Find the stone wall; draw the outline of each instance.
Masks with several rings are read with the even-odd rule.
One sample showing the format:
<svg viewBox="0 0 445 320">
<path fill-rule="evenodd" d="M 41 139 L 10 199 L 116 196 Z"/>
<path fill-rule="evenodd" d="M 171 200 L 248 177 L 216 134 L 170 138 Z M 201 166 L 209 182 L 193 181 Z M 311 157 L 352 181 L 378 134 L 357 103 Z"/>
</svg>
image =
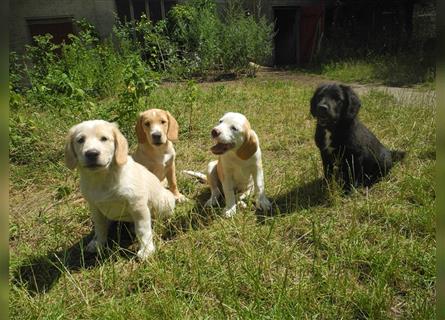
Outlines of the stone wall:
<svg viewBox="0 0 445 320">
<path fill-rule="evenodd" d="M 16 0 L 10 2 L 9 29 L 9 51 L 23 52 L 25 45 L 31 43 L 31 37 L 27 21 L 31 19 L 46 19 L 50 20 L 56 18 L 67 19 L 71 18 L 78 19 L 84 18 L 89 22 L 96 26 L 99 35 L 103 38 L 110 34 L 114 22 L 115 0 L 59 0 L 55 1 L 45 0 Z"/>
</svg>

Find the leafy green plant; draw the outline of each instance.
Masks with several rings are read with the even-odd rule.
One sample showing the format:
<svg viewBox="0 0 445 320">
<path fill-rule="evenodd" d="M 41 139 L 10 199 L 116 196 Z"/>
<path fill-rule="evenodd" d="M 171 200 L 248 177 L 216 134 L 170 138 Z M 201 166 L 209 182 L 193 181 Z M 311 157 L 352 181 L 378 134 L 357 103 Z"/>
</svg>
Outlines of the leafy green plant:
<svg viewBox="0 0 445 320">
<path fill-rule="evenodd" d="M 81 30 L 77 35 L 69 35 L 70 43 L 63 46 L 62 51 L 62 58 L 65 70 L 74 84 L 75 84 L 89 95 L 94 96 L 106 96 L 112 94 L 121 84 L 122 74 L 126 59 L 125 55 L 118 52 L 111 41 L 99 41 L 93 26 L 83 21 L 79 22 Z"/>
<path fill-rule="evenodd" d="M 180 70 L 180 62 L 178 56 L 178 49 L 176 43 L 170 39 L 167 29 L 167 25 L 165 20 L 160 20 L 155 24 L 144 15 L 137 21 L 122 23 L 118 21 L 114 28 L 113 34 L 118 41 L 122 52 L 139 52 L 144 61 L 149 65 L 152 70 L 162 73 L 166 76 L 176 73 Z"/>
<path fill-rule="evenodd" d="M 33 37 L 34 44 L 25 46 L 26 53 L 24 57 L 25 65 L 25 69 L 27 73 L 28 80 L 30 81 L 32 87 L 36 87 L 44 84 L 44 81 L 50 69 L 56 65 L 57 59 L 56 51 L 60 49 L 60 46 L 53 43 L 53 36 L 49 34 L 46 34 Z"/>
<path fill-rule="evenodd" d="M 153 90 L 157 87 L 159 77 L 157 73 L 153 71 L 140 59 L 139 55 L 134 54 L 128 58 L 128 62 L 124 69 L 123 75 L 124 79 L 123 79 L 125 86 L 119 94 L 119 108 L 110 111 L 113 115 L 111 121 L 118 121 L 124 134 L 130 134 L 132 131 L 134 119 L 136 119 L 136 114 L 138 110 L 139 98 L 150 95 Z"/>
<path fill-rule="evenodd" d="M 230 2 L 224 14 L 218 15 L 214 1 L 205 0 L 193 0 L 174 7 L 169 13 L 168 19 L 171 32 L 171 37 L 178 45 L 181 51 L 183 61 L 189 68 L 191 74 L 205 74 L 211 72 L 228 72 L 243 73 L 249 69 L 249 62 L 263 63 L 271 56 L 272 48 L 273 24 L 267 22 L 264 17 L 255 18 L 246 14 L 239 2 Z"/>
<path fill-rule="evenodd" d="M 249 67 L 249 62 L 253 62 L 259 64 L 265 63 L 272 53 L 273 24 L 268 22 L 264 16 L 257 19 L 250 15 L 246 15 L 239 6 L 229 7 L 225 15 L 225 22 L 223 25 L 221 45 L 221 58 L 224 70 L 234 70 L 240 72 L 246 72 Z"/>
<path fill-rule="evenodd" d="M 117 49 L 111 40 L 100 41 L 94 27 L 85 21 L 77 21 L 79 33 L 69 35 L 69 41 L 60 45 L 53 44 L 51 35 L 37 36 L 33 45 L 29 45 L 23 58 L 25 74 L 30 87 L 22 87 L 23 94 L 34 105 L 58 110 L 82 107 L 84 103 L 94 97 L 101 97 L 112 96 L 126 86 L 123 80 L 123 73 L 130 57 L 130 51 Z M 16 57 L 12 55 L 13 81 L 10 89 L 17 91 L 20 75 L 18 71 L 20 66 Z"/>
<path fill-rule="evenodd" d="M 217 15 L 215 2 L 207 0 L 195 0 L 176 6 L 169 12 L 169 21 L 172 37 L 178 44 L 181 50 L 182 57 L 184 62 L 189 65 L 190 71 L 196 73 L 196 72 L 203 73 L 207 69 L 217 69 L 219 65 L 220 50 L 221 50 L 220 44 L 221 22 Z"/>
<path fill-rule="evenodd" d="M 24 79 L 24 66 L 22 61 L 20 61 L 21 59 L 17 53 L 13 51 L 9 53 L 9 87 L 10 91 L 12 91 L 16 92 L 21 91 Z"/>
</svg>

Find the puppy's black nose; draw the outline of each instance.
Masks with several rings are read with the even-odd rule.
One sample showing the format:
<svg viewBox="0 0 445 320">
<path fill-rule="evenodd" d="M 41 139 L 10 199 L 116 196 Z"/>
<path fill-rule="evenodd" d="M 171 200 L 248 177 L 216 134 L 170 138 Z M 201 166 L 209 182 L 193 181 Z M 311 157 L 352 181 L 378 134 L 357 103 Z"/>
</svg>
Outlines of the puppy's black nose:
<svg viewBox="0 0 445 320">
<path fill-rule="evenodd" d="M 161 133 L 159 132 L 154 132 L 153 134 L 152 132 L 152 137 L 154 141 L 160 141 L 161 137 Z"/>
<path fill-rule="evenodd" d="M 100 151 L 96 149 L 89 149 L 91 150 L 87 150 L 85 153 L 86 158 L 91 161 L 94 160 L 96 160 L 100 154 Z"/>
<path fill-rule="evenodd" d="M 328 106 L 326 105 L 321 104 L 319 105 L 318 106 L 318 111 L 320 115 L 326 115 L 328 112 Z"/>
<path fill-rule="evenodd" d="M 211 135 L 214 139 L 215 138 L 219 136 L 220 135 L 220 131 L 214 128 L 213 130 L 212 128 Z"/>
</svg>

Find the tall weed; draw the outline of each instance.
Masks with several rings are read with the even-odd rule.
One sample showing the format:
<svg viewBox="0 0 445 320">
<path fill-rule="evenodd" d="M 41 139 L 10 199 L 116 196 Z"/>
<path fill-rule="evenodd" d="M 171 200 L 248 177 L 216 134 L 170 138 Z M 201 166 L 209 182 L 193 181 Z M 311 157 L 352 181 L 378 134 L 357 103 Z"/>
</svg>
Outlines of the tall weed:
<svg viewBox="0 0 445 320">
<path fill-rule="evenodd" d="M 140 97 L 149 96 L 153 90 L 158 86 L 158 75 L 149 68 L 146 64 L 142 62 L 139 56 L 134 54 L 129 59 L 126 65 L 123 73 L 125 86 L 119 94 L 119 107 L 109 111 L 112 115 L 110 120 L 119 122 L 122 132 L 126 135 L 130 135 L 133 131 L 134 120 L 136 119 Z"/>
<path fill-rule="evenodd" d="M 188 66 L 188 70 L 193 74 L 205 74 L 211 72 L 230 72 L 243 73 L 249 69 L 249 62 L 263 63 L 271 56 L 272 48 L 273 24 L 268 23 L 264 17 L 257 19 L 246 14 L 240 5 L 229 6 L 222 15 L 218 15 L 214 1 L 206 0 L 193 0 L 174 7 L 169 13 L 169 30 L 171 30 L 171 37 L 179 46 L 184 64 Z"/>
<path fill-rule="evenodd" d="M 169 25 L 173 40 L 180 46 L 183 61 L 190 69 L 191 73 L 205 73 L 205 70 L 216 69 L 220 66 L 220 59 L 221 45 L 220 37 L 222 25 L 220 20 L 217 15 L 216 6 L 213 1 L 205 0 L 193 0 L 183 4 L 175 6 L 169 13 Z"/>
<path fill-rule="evenodd" d="M 139 52 L 144 61 L 148 64 L 151 69 L 165 75 L 170 74 L 173 70 L 177 70 L 179 65 L 177 45 L 170 38 L 167 29 L 166 21 L 162 20 L 155 24 L 144 15 L 142 15 L 141 19 L 137 21 L 122 23 L 118 21 L 114 28 L 114 34 L 122 50 L 132 52 Z"/>
<path fill-rule="evenodd" d="M 221 36 L 221 58 L 224 70 L 236 70 L 245 71 L 251 61 L 260 64 L 265 63 L 267 59 L 271 56 L 272 52 L 273 25 L 267 22 L 266 17 L 261 17 L 257 19 L 250 15 L 246 15 L 238 6 L 233 7 L 229 7 L 225 15 L 225 22 L 223 25 Z"/>
</svg>

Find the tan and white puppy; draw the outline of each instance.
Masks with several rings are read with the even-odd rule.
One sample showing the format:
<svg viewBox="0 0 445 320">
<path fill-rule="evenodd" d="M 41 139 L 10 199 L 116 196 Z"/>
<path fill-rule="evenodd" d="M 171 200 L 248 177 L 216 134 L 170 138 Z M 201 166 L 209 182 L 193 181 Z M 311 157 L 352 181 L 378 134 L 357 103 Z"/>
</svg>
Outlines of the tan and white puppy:
<svg viewBox="0 0 445 320">
<path fill-rule="evenodd" d="M 225 199 L 225 207 L 223 211 L 224 216 L 229 217 L 233 216 L 236 212 L 236 194 L 241 194 L 240 200 L 249 195 L 254 189 L 256 196 L 256 207 L 266 211 L 271 209 L 271 204 L 265 195 L 263 171 L 261 153 L 258 136 L 251 128 L 249 122 L 243 114 L 230 112 L 224 115 L 219 121 L 219 124 L 212 129 L 211 134 L 215 144 L 211 149 L 213 153 L 219 156 L 217 160 L 209 163 L 207 173 L 207 180 L 211 190 L 211 198 L 207 201 L 206 206 L 212 206 L 218 203 L 218 199 L 221 195 L 220 187 L 221 185 Z"/>
<path fill-rule="evenodd" d="M 77 167 L 80 173 L 80 190 L 89 205 L 96 235 L 87 246 L 87 251 L 94 252 L 100 249 L 106 244 L 109 224 L 110 220 L 134 222 L 136 235 L 139 241 L 140 246 L 137 256 L 142 259 L 147 258 L 155 249 L 153 241 L 151 222 L 151 212 L 161 216 L 172 214 L 175 204 L 175 199 L 172 193 L 164 188 L 156 177 L 144 167 L 133 160 L 128 154 L 128 143 L 115 124 L 100 120 L 89 120 L 73 126 L 69 131 L 65 146 L 65 161 L 68 168 L 73 169 Z"/>
<path fill-rule="evenodd" d="M 173 193 L 177 201 L 181 202 L 187 199 L 178 191 L 176 178 L 175 159 L 176 153 L 172 141 L 177 141 L 179 127 L 177 122 L 173 116 L 167 111 L 159 109 L 150 109 L 140 113 L 136 126 L 136 131 L 138 142 L 138 146 L 133 156 L 136 161 L 144 166 L 155 175 L 162 182 L 168 185 L 169 190 Z"/>
</svg>

